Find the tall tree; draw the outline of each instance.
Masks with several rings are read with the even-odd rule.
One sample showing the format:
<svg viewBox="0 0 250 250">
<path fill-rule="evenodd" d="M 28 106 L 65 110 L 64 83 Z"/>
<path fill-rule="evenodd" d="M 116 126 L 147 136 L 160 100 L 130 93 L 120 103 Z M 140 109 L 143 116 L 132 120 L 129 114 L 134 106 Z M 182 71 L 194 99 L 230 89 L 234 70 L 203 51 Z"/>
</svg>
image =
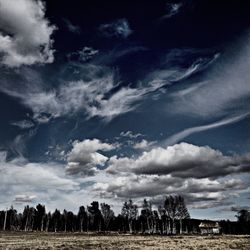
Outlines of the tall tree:
<svg viewBox="0 0 250 250">
<path fill-rule="evenodd" d="M 7 218 L 8 214 L 8 210 L 7 208 L 4 214 L 4 218 L 3 229 L 4 232 L 6 230 Z"/>
<path fill-rule="evenodd" d="M 131 233 L 133 232 L 133 223 L 136 218 L 137 218 L 138 212 L 138 208 L 136 204 L 135 205 L 131 199 L 130 198 L 129 202 L 125 202 L 122 208 L 121 215 L 128 220 L 130 234 Z"/>
<path fill-rule="evenodd" d="M 101 211 L 103 219 L 105 231 L 109 229 L 110 222 L 111 222 L 114 217 L 114 212 L 111 208 L 110 205 L 109 205 L 105 203 L 101 203 Z"/>
<path fill-rule="evenodd" d="M 147 231 L 150 233 L 154 232 L 153 231 L 153 217 L 152 208 L 152 204 L 145 199 L 144 200 L 142 206 L 141 213 L 142 223 L 144 224 L 146 222 Z"/>
<path fill-rule="evenodd" d="M 26 206 L 25 207 L 23 212 L 24 226 L 24 230 L 27 231 L 33 230 L 34 222 L 36 214 L 36 209 L 32 207 L 29 207 L 28 205 Z"/>
<path fill-rule="evenodd" d="M 180 223 L 180 233 L 181 235 L 183 231 L 182 224 L 182 220 L 185 219 L 189 219 L 190 217 L 190 215 L 186 206 L 184 198 L 182 196 L 178 195 L 176 198 L 177 202 L 177 219 L 179 219 Z"/>
<path fill-rule="evenodd" d="M 239 222 L 246 222 L 250 220 L 250 211 L 249 213 L 246 209 L 242 209 L 239 211 L 238 212 L 236 216 Z"/>
<path fill-rule="evenodd" d="M 166 210 L 168 216 L 171 220 L 172 222 L 171 229 L 170 229 L 172 234 L 175 233 L 175 228 L 176 230 L 175 223 L 175 219 L 177 219 L 177 216 L 178 200 L 175 196 L 169 195 L 171 196 L 167 196 L 164 203 L 164 207 Z"/>
<path fill-rule="evenodd" d="M 45 227 L 45 231 L 48 232 L 49 230 L 49 229 L 51 222 L 52 216 L 50 212 L 47 214 L 46 213 L 45 219 L 46 223 Z"/>
<path fill-rule="evenodd" d="M 84 223 L 87 224 L 87 213 L 84 206 L 80 206 L 79 208 L 78 215 L 77 215 L 80 225 L 79 224 L 80 230 L 80 232 L 83 232 L 83 225 Z"/>
<path fill-rule="evenodd" d="M 99 208 L 99 203 L 97 201 L 93 201 L 90 206 L 87 207 L 90 217 L 90 222 L 92 223 L 90 223 L 94 231 L 95 230 L 100 231 L 101 229 L 101 222 L 102 216 L 101 212 Z"/>
<path fill-rule="evenodd" d="M 63 211 L 62 217 L 63 215 L 64 228 L 64 232 L 67 232 L 67 221 L 68 217 L 67 219 L 68 215 L 68 212 L 65 208 Z"/>
<path fill-rule="evenodd" d="M 164 234 L 168 233 L 169 228 L 168 224 L 169 216 L 168 218 L 166 210 L 163 206 L 159 205 L 158 210 L 161 220 L 161 233 Z"/>
<path fill-rule="evenodd" d="M 61 214 L 59 210 L 57 209 L 55 209 L 54 213 L 52 215 L 52 219 L 54 227 L 54 232 L 57 232 L 58 231 L 58 227 L 61 220 Z"/>
<path fill-rule="evenodd" d="M 46 210 L 44 205 L 39 204 L 36 206 L 37 214 L 36 212 L 37 216 L 36 215 L 37 219 L 37 224 L 38 222 L 37 228 L 38 230 L 43 231 L 44 229 L 44 221 L 46 214 Z"/>
</svg>

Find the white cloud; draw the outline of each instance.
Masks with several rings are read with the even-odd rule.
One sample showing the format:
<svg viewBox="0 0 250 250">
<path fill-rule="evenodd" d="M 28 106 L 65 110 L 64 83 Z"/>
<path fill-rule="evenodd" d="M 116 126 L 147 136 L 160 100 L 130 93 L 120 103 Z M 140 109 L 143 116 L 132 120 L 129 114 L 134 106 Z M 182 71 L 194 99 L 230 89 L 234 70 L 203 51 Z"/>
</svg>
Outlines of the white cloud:
<svg viewBox="0 0 250 250">
<path fill-rule="evenodd" d="M 99 51 L 90 47 L 85 46 L 84 48 L 83 46 L 83 49 L 76 52 L 70 53 L 68 56 L 69 59 L 71 60 L 75 60 L 79 61 L 86 62 L 90 61 L 93 57 L 99 53 Z"/>
<path fill-rule="evenodd" d="M 225 202 L 231 198 L 237 196 L 242 190 L 246 190 L 247 186 L 240 178 L 234 178 L 226 179 L 224 178 L 216 180 L 210 180 L 206 178 L 199 179 L 191 178 L 184 179 L 167 175 L 160 176 L 158 175 L 136 175 L 132 173 L 124 176 L 118 176 L 115 178 L 108 178 L 105 180 L 101 180 L 94 184 L 93 189 L 97 194 L 104 198 L 123 199 L 128 199 L 130 198 L 138 200 L 145 198 L 152 200 L 153 204 L 159 204 L 163 202 L 165 196 L 171 194 L 180 194 L 184 196 L 190 206 L 197 207 L 209 201 L 212 207 L 223 205 L 222 201 Z"/>
<path fill-rule="evenodd" d="M 129 137 L 127 138 L 133 139 L 143 136 L 141 133 L 134 133 L 131 131 L 125 131 L 127 132 L 123 131 L 120 133 L 120 136 L 125 137 Z"/>
<path fill-rule="evenodd" d="M 43 2 L 39 0 L 38 1 L 28 0 L 8 0 L 10 1 L 0 0 L 0 47 L 1 63 L 9 67 L 18 67 L 22 65 L 31 65 L 37 63 L 51 63 L 54 59 L 52 45 L 53 41 L 51 36 L 55 29 L 55 26 L 51 25 L 45 17 L 45 6 Z"/>
<path fill-rule="evenodd" d="M 18 158 L 11 161 L 6 161 L 6 158 L 2 157 L 0 167 L 0 171 L 2 178 L 0 185 L 1 190 L 7 194 L 11 192 L 14 193 L 38 191 L 42 191 L 46 192 L 50 190 L 59 190 L 68 191 L 77 189 L 79 187 L 78 183 L 70 179 L 66 178 L 62 166 L 54 163 L 31 163 L 26 160 L 22 158 Z"/>
<path fill-rule="evenodd" d="M 78 26 L 71 23 L 73 22 L 71 22 L 67 19 L 63 19 L 63 22 L 64 20 L 66 26 L 70 32 L 77 34 L 80 34 L 81 32 L 81 28 Z"/>
<path fill-rule="evenodd" d="M 66 115 L 70 116 L 82 111 L 84 113 L 90 118 L 97 116 L 109 121 L 117 116 L 134 110 L 142 99 L 147 95 L 155 91 L 162 86 L 158 83 L 152 83 L 147 86 L 135 88 L 127 87 L 121 87 L 113 93 L 111 92 L 119 86 L 119 83 L 116 79 L 115 72 L 106 67 L 97 66 L 92 64 L 88 64 L 81 67 L 82 73 L 84 79 L 80 80 L 72 81 L 62 84 L 57 88 L 48 90 L 43 87 L 42 84 L 35 84 L 32 79 L 28 79 L 23 86 L 22 90 L 16 86 L 4 85 L 0 86 L 1 91 L 20 100 L 22 104 L 29 108 L 33 111 L 35 120 L 41 123 L 47 123 L 51 118 L 55 118 Z"/>
<path fill-rule="evenodd" d="M 225 156 L 219 151 L 206 146 L 197 146 L 186 143 L 181 143 L 165 148 L 157 147 L 147 152 L 143 152 L 143 154 L 137 158 L 134 159 L 126 157 L 122 158 L 118 158 L 114 156 L 110 158 L 107 172 L 113 174 L 131 172 L 139 174 L 155 175 L 153 174 L 164 175 L 170 174 L 173 176 L 183 178 L 216 178 L 220 176 L 226 176 L 234 173 L 249 172 L 250 157 L 249 155 L 239 156 Z"/>
<path fill-rule="evenodd" d="M 225 156 L 220 152 L 207 147 L 200 147 L 185 143 L 182 143 L 165 149 L 161 148 L 156 148 L 148 152 L 144 152 L 141 156 L 129 158 L 128 157 L 118 158 L 114 156 L 110 158 L 106 171 L 107 175 L 101 179 L 97 180 L 93 187 L 93 191 L 102 198 L 122 200 L 131 198 L 139 202 L 144 198 L 150 199 L 153 203 L 157 205 L 162 203 L 166 195 L 173 194 L 180 194 L 184 196 L 190 208 L 197 208 L 202 209 L 223 206 L 227 204 L 233 205 L 232 200 L 240 195 L 240 193 L 248 191 L 248 186 L 240 172 L 250 171 L 248 166 L 250 161 L 249 156 Z"/>
<path fill-rule="evenodd" d="M 127 20 L 125 19 L 119 19 L 115 21 L 114 22 L 100 25 L 99 29 L 102 33 L 105 36 L 109 37 L 126 38 L 130 35 L 131 35 L 133 31 L 131 29 Z"/>
<path fill-rule="evenodd" d="M 183 6 L 183 3 L 179 2 L 180 3 L 166 3 L 166 8 L 167 14 L 166 14 L 162 17 L 160 18 L 162 19 L 169 18 L 173 16 L 177 15 Z"/>
<path fill-rule="evenodd" d="M 16 203 L 28 203 L 32 202 L 37 198 L 36 195 L 35 195 L 19 194 L 15 196 L 14 201 Z"/>
<path fill-rule="evenodd" d="M 182 140 L 192 134 L 216 128 L 230 124 L 235 123 L 244 119 L 248 117 L 250 113 L 249 112 L 247 113 L 236 116 L 224 119 L 221 120 L 207 125 L 198 126 L 189 128 L 175 134 L 171 136 L 161 143 L 165 146 L 172 145 Z"/>
<path fill-rule="evenodd" d="M 156 143 L 157 142 L 152 141 L 150 142 L 144 139 L 142 140 L 141 141 L 134 144 L 133 147 L 133 148 L 138 149 L 147 149 L 152 146 L 152 145 Z"/>
<path fill-rule="evenodd" d="M 27 129 L 31 128 L 35 126 L 34 123 L 29 120 L 20 120 L 22 121 L 11 122 L 11 125 L 16 126 L 22 129 Z"/>
<path fill-rule="evenodd" d="M 170 79 L 171 82 L 176 82 L 180 81 L 185 80 L 191 76 L 207 68 L 217 60 L 217 59 L 220 55 L 221 54 L 217 53 L 210 58 L 205 57 L 201 57 L 194 61 L 187 69 L 179 71 L 172 75 Z"/>
<path fill-rule="evenodd" d="M 21 212 L 23 209 L 23 203 L 28 203 L 32 205 L 39 203 L 46 204 L 46 211 L 53 211 L 56 207 L 62 210 L 65 208 L 77 212 L 78 207 L 83 204 L 86 205 L 90 203 L 94 198 L 90 190 L 89 184 L 86 184 L 84 179 L 72 178 L 65 173 L 63 165 L 57 164 L 52 162 L 40 163 L 29 162 L 25 159 L 21 158 L 16 158 L 10 161 L 6 161 L 6 152 L 0 152 L 0 172 L 1 178 L 0 187 L 1 191 L 0 196 L 1 204 L 1 210 L 12 205 Z"/>
<path fill-rule="evenodd" d="M 87 139 L 81 142 L 77 141 L 73 142 L 73 146 L 72 150 L 68 153 L 68 157 L 67 158 L 68 164 L 66 168 L 67 173 L 72 174 L 70 175 L 75 175 L 79 174 L 83 176 L 88 176 L 95 175 L 98 171 L 97 166 L 104 166 L 108 159 L 109 158 L 96 151 L 109 151 L 115 148 L 114 147 L 114 146 L 110 144 L 104 143 L 97 139 L 96 139 L 91 140 Z"/>
<path fill-rule="evenodd" d="M 210 70 L 208 75 L 207 73 L 202 80 L 205 84 L 199 84 L 199 88 L 194 88 L 197 83 L 195 83 L 190 87 L 192 91 L 186 90 L 186 95 L 176 95 L 169 109 L 174 113 L 179 113 L 199 116 L 204 117 L 214 117 L 224 115 L 232 110 L 250 111 L 249 105 L 247 105 L 250 95 L 249 74 L 248 74 L 250 62 L 250 58 L 249 33 L 245 36 L 241 38 L 243 42 L 234 44 L 234 47 L 230 48 L 230 51 L 225 51 L 218 61 L 215 68 Z M 237 50 L 237 54 L 231 52 Z"/>
</svg>

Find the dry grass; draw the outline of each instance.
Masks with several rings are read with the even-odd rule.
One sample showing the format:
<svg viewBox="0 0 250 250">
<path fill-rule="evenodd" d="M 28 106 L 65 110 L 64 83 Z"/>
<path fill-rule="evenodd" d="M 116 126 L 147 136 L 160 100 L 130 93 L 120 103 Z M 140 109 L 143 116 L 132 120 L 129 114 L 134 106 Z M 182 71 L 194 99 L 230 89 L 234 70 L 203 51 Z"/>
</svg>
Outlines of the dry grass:
<svg viewBox="0 0 250 250">
<path fill-rule="evenodd" d="M 32 249 L 48 249 L 55 250 L 53 249 L 67 250 L 72 249 L 77 250 L 82 249 L 86 250 L 91 249 L 111 249 L 115 250 L 122 249 L 141 249 L 145 250 L 154 249 L 164 249 L 175 250 L 179 249 L 184 250 L 207 250 L 205 249 L 214 250 L 222 250 L 235 249 L 250 250 L 250 236 L 175 236 L 171 237 L 167 236 L 144 236 L 136 235 L 138 236 L 126 235 L 92 235 L 76 233 L 75 234 L 67 233 L 40 233 L 32 232 L 34 233 L 11 232 L 2 232 L 0 235 L 0 249 L 8 250 L 17 249 L 27 250 Z"/>
</svg>

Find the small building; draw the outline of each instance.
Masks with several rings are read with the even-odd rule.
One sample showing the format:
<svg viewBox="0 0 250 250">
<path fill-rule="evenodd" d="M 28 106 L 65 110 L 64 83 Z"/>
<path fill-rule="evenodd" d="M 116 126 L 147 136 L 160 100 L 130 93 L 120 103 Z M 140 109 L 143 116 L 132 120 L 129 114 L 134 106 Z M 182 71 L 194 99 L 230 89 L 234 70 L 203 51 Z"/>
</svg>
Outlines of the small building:
<svg viewBox="0 0 250 250">
<path fill-rule="evenodd" d="M 201 222 L 199 226 L 201 234 L 219 234 L 220 232 L 220 227 L 218 222 L 208 221 L 210 222 Z"/>
</svg>

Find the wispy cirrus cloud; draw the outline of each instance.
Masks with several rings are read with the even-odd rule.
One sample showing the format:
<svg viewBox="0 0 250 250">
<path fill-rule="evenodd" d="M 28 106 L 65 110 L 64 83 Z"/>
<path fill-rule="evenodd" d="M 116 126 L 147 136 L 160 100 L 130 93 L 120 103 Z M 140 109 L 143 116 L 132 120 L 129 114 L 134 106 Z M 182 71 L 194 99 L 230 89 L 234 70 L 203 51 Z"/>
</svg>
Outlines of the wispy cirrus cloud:
<svg viewBox="0 0 250 250">
<path fill-rule="evenodd" d="M 116 20 L 113 22 L 105 24 L 101 24 L 99 27 L 99 29 L 104 36 L 109 37 L 113 37 L 122 38 L 124 39 L 131 35 L 133 31 L 131 29 L 129 23 L 127 19 L 123 18 L 124 19 L 120 19 Z"/>
<path fill-rule="evenodd" d="M 182 2 L 172 3 L 168 3 L 170 2 L 166 3 L 166 14 L 159 19 L 162 20 L 163 20 L 167 18 L 170 18 L 178 14 L 181 10 L 183 6 L 183 3 Z"/>
<path fill-rule="evenodd" d="M 31 79 L 26 80 L 21 91 L 15 83 L 11 85 L 7 84 L 3 84 L 0 88 L 1 91 L 8 95 L 17 98 L 25 106 L 29 108 L 33 111 L 33 119 L 40 123 L 45 123 L 54 118 L 57 118 L 63 116 L 71 116 L 80 113 L 84 113 L 88 119 L 94 117 L 99 117 L 108 122 L 118 115 L 124 114 L 133 110 L 138 106 L 139 102 L 145 98 L 148 95 L 159 89 L 165 83 L 153 82 L 137 87 L 121 86 L 115 71 L 107 67 L 90 64 L 87 64 L 78 68 L 82 72 L 82 76 L 80 80 L 67 81 L 55 88 L 49 88 L 41 82 L 34 82 L 32 74 L 31 75 Z"/>
<path fill-rule="evenodd" d="M 186 69 L 179 72 L 178 72 L 171 77 L 170 81 L 173 82 L 177 82 L 182 81 L 187 79 L 191 76 L 195 74 L 204 70 L 214 63 L 220 55 L 219 53 L 215 53 L 212 57 L 201 57 L 197 59 Z"/>
<path fill-rule="evenodd" d="M 196 88 L 197 83 L 193 83 L 192 85 L 185 89 L 185 95 L 177 90 L 175 95 L 171 104 L 171 109 L 175 114 L 178 113 L 201 117 L 218 117 L 229 113 L 233 110 L 243 110 L 247 112 L 250 108 L 247 104 L 250 96 L 249 77 L 248 70 L 250 63 L 249 56 L 250 52 L 250 48 L 247 42 L 249 39 L 249 34 L 247 34 L 242 37 L 242 41 L 234 44 L 230 51 L 225 51 L 220 57 L 217 63 L 217 67 L 212 69 L 206 74 L 205 74 Z M 239 53 L 232 55 L 232 50 L 238 50 Z M 201 84 L 202 82 L 206 84 Z"/>
<path fill-rule="evenodd" d="M 69 60 L 75 60 L 83 62 L 87 62 L 91 60 L 93 57 L 99 53 L 99 51 L 90 47 L 84 46 L 86 47 L 82 47 L 84 48 L 80 50 L 79 51 L 70 53 L 68 56 Z"/>
<path fill-rule="evenodd" d="M 172 145 L 195 133 L 197 133 L 208 130 L 235 123 L 247 118 L 250 114 L 249 112 L 243 114 L 234 116 L 229 118 L 226 118 L 210 124 L 199 126 L 188 128 L 171 136 L 162 142 L 160 143 L 165 146 Z"/>
<path fill-rule="evenodd" d="M 66 26 L 69 31 L 76 34 L 80 34 L 81 32 L 81 28 L 79 26 L 72 24 L 72 22 L 67 19 L 64 18 L 63 20 Z"/>
<path fill-rule="evenodd" d="M 130 131 L 122 131 L 120 134 L 120 136 L 125 137 L 129 137 L 127 138 L 133 139 L 144 136 L 140 133 L 133 133 L 133 132 L 129 130 Z"/>
<path fill-rule="evenodd" d="M 32 121 L 28 120 L 22 120 L 18 121 L 12 122 L 10 124 L 14 126 L 16 126 L 20 128 L 21 129 L 29 129 L 35 126 L 35 125 Z"/>
</svg>

